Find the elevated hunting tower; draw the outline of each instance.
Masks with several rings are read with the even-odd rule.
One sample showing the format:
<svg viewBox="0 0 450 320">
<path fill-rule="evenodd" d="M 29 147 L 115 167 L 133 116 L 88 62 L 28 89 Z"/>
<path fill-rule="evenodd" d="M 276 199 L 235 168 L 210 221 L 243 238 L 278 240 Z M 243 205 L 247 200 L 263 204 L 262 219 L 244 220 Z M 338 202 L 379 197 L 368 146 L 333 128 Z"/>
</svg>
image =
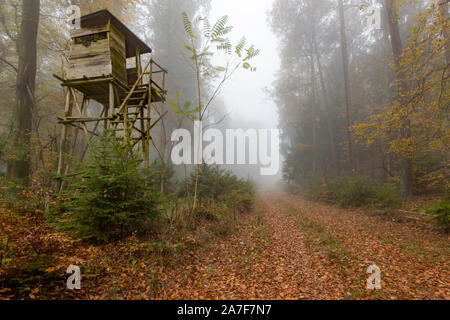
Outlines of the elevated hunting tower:
<svg viewBox="0 0 450 320">
<path fill-rule="evenodd" d="M 71 128 L 82 130 L 88 140 L 95 136 L 99 124 L 115 132 L 118 137 L 135 146 L 140 144 L 144 154 L 145 166 L 149 166 L 150 131 L 159 119 L 152 123 L 151 114 L 151 104 L 163 101 L 166 93 L 165 88 L 165 78 L 167 71 L 150 58 L 143 68 L 142 61 L 142 55 L 151 53 L 152 49 L 140 39 L 117 18 L 107 10 L 102 10 L 97 12 L 81 17 L 81 28 L 71 31 L 71 43 L 68 61 L 69 65 L 64 78 L 54 75 L 62 82 L 62 86 L 67 89 L 64 118 L 59 118 L 59 122 L 64 125 L 62 132 L 58 174 L 67 174 L 68 168 L 64 160 L 64 154 L 68 152 L 68 135 Z M 92 115 L 92 110 L 88 110 L 89 100 L 94 100 L 103 105 L 103 109 L 99 115 Z M 135 66 L 128 68 L 126 63 L 129 58 L 134 58 Z M 76 96 L 82 96 L 79 104 Z M 159 79 L 160 85 L 154 80 Z"/>
</svg>

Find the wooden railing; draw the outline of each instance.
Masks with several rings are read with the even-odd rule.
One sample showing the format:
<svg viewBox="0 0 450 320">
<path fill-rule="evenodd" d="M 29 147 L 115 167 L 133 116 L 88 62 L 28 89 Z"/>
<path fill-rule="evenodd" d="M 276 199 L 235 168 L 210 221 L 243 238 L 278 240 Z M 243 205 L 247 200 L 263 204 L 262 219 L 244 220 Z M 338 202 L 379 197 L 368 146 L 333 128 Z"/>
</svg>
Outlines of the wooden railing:
<svg viewBox="0 0 450 320">
<path fill-rule="evenodd" d="M 149 80 L 149 93 L 151 97 L 151 89 L 153 85 L 163 93 L 164 93 L 165 89 L 165 75 L 169 72 L 162 67 L 152 59 L 150 59 L 143 70 L 143 71 L 138 77 L 138 78 L 129 92 L 121 104 L 119 108 L 119 114 L 123 112 L 129 100 L 139 86 L 142 85 L 142 80 L 145 75 L 149 75 L 150 79 Z M 157 73 L 163 73 L 163 88 L 159 85 L 152 79 L 152 75 Z M 153 71 L 153 65 L 157 66 L 160 70 Z M 150 66 L 150 72 L 147 71 Z"/>
</svg>

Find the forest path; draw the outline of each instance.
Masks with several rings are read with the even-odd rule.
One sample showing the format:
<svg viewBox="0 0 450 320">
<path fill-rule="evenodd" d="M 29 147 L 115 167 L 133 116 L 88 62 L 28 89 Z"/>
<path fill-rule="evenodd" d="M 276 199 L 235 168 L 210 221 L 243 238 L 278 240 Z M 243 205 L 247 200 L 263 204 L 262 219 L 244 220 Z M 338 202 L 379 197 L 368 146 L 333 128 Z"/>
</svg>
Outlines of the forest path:
<svg viewBox="0 0 450 320">
<path fill-rule="evenodd" d="M 450 248 L 449 237 L 432 230 L 408 223 L 399 223 L 382 216 L 371 215 L 364 209 L 352 210 L 328 205 L 320 204 L 286 195 L 280 203 L 290 214 L 297 216 L 302 233 L 307 234 L 311 245 L 317 248 L 328 257 L 334 271 L 341 275 L 346 287 L 345 291 L 341 292 L 342 298 L 365 299 L 450 299 L 450 262 L 449 258 Z M 369 276 L 366 272 L 370 265 L 375 265 L 381 269 L 381 290 L 367 290 L 367 280 Z"/>
<path fill-rule="evenodd" d="M 155 295 L 159 299 L 408 299 L 450 299 L 449 246 L 448 237 L 407 224 L 396 223 L 384 218 L 369 215 L 360 210 L 349 210 L 312 202 L 282 194 L 261 195 L 260 207 L 255 214 L 247 216 L 239 225 L 238 231 L 231 236 L 216 240 L 208 246 L 192 251 L 183 263 L 165 273 L 162 286 Z M 368 276 L 367 267 L 375 265 L 381 269 L 382 290 L 367 290 L 366 283 Z"/>
</svg>

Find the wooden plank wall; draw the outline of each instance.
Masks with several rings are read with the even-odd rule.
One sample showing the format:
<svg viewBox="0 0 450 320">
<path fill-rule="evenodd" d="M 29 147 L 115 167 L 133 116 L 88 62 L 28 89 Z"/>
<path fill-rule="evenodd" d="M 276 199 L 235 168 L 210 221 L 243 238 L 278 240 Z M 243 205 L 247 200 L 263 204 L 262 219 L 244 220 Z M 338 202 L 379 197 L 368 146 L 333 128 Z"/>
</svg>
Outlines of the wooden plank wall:
<svg viewBox="0 0 450 320">
<path fill-rule="evenodd" d="M 98 77 L 104 75 L 112 75 L 112 69 L 108 37 L 106 33 L 106 38 L 90 42 L 87 40 L 94 35 L 101 35 L 108 32 L 107 26 L 103 28 L 87 29 L 76 30 L 72 32 L 72 38 L 71 49 L 69 57 L 69 65 L 67 73 L 68 80 L 81 79 L 84 77 Z M 81 37 L 83 41 L 77 40 Z M 89 43 L 87 47 L 85 43 Z"/>
<path fill-rule="evenodd" d="M 113 77 L 115 78 L 124 84 L 127 84 L 126 56 L 126 41 L 125 37 L 117 28 L 110 24 L 109 42 L 110 40 L 111 59 L 112 63 Z"/>
<path fill-rule="evenodd" d="M 91 78 L 105 76 L 112 76 L 121 82 L 127 85 L 126 56 L 126 47 L 125 36 L 111 24 L 101 28 L 86 29 L 76 30 L 72 32 L 72 38 L 71 51 L 69 57 L 69 66 L 67 72 L 67 76 L 69 80 L 81 79 L 85 77 Z"/>
</svg>

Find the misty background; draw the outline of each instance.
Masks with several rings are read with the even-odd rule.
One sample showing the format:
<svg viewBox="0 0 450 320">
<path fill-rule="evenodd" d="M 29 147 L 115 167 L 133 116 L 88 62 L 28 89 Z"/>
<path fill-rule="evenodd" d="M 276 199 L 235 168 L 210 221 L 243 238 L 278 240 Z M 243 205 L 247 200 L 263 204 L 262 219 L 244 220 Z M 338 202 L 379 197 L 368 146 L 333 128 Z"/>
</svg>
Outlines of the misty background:
<svg viewBox="0 0 450 320">
<path fill-rule="evenodd" d="M 194 75 L 190 67 L 185 46 L 187 39 L 182 20 L 182 11 L 190 17 L 208 17 L 212 24 L 223 15 L 229 15 L 229 25 L 235 27 L 228 36 L 234 46 L 243 36 L 261 52 L 252 62 L 253 72 L 240 68 L 227 82 L 214 103 L 205 125 L 223 129 L 278 128 L 282 131 L 281 156 L 283 166 L 279 176 L 269 178 L 270 182 L 284 180 L 299 185 L 313 178 L 319 181 L 342 174 L 358 172 L 377 181 L 389 181 L 408 186 L 408 195 L 412 192 L 415 182 L 417 188 L 437 181 L 448 160 L 448 150 L 445 131 L 440 129 L 448 111 L 448 88 L 439 85 L 438 72 L 448 58 L 448 46 L 440 42 L 435 52 L 430 49 L 433 43 L 422 37 L 429 32 L 438 39 L 449 37 L 445 27 L 429 31 L 425 28 L 432 23 L 439 24 L 448 12 L 448 1 L 394 1 L 292 0 L 191 0 L 94 1 L 90 0 L 42 0 L 37 51 L 36 107 L 33 111 L 33 138 L 40 142 L 37 146 L 49 150 L 33 160 L 33 170 L 49 174 L 52 169 L 45 163 L 53 161 L 58 150 L 60 127 L 56 119 L 64 114 L 64 90 L 53 74 L 64 76 L 70 44 L 70 35 L 66 9 L 71 5 L 78 5 L 84 15 L 106 7 L 153 48 L 152 58 L 170 71 L 166 83 L 168 103 L 154 105 L 154 119 L 168 110 L 169 114 L 153 131 L 152 161 L 164 171 L 172 171 L 173 178 L 186 178 L 186 168 L 172 168 L 169 155 L 174 144 L 170 141 L 170 132 L 180 127 L 192 130 L 192 120 L 178 116 L 168 101 L 182 106 L 188 101 L 195 102 L 197 93 Z M 18 21 L 21 14 L 18 0 L 3 0 L 0 7 L 0 26 L 2 30 L 0 40 L 0 93 L 2 97 L 1 132 L 8 135 L 16 99 L 14 89 L 16 80 Z M 413 86 L 408 94 L 415 95 L 409 102 L 398 101 L 398 82 L 416 81 L 417 77 L 429 85 L 417 88 Z M 412 64 L 431 73 L 425 75 L 409 74 L 410 70 L 401 70 L 402 79 L 393 70 L 393 63 L 405 50 L 404 65 Z M 258 166 L 231 166 L 233 171 L 245 178 L 260 179 Z M 380 8 L 381 29 L 375 30 L 367 23 L 374 7 Z M 211 94 L 218 80 L 203 79 L 202 90 L 205 97 Z M 406 113 L 409 122 L 404 123 L 389 115 Z M 222 64 L 221 55 L 213 55 L 209 62 L 218 65 Z M 99 104 L 91 102 L 90 108 L 92 115 L 100 109 Z M 405 138 L 402 132 L 409 124 L 413 135 Z M 395 12 L 395 22 L 390 24 L 389 12 Z M 419 47 L 414 38 L 422 39 L 425 47 Z M 413 52 L 424 52 L 418 59 Z M 76 151 L 81 152 L 84 146 L 80 145 Z M 404 109 L 396 109 L 400 102 Z"/>
</svg>

